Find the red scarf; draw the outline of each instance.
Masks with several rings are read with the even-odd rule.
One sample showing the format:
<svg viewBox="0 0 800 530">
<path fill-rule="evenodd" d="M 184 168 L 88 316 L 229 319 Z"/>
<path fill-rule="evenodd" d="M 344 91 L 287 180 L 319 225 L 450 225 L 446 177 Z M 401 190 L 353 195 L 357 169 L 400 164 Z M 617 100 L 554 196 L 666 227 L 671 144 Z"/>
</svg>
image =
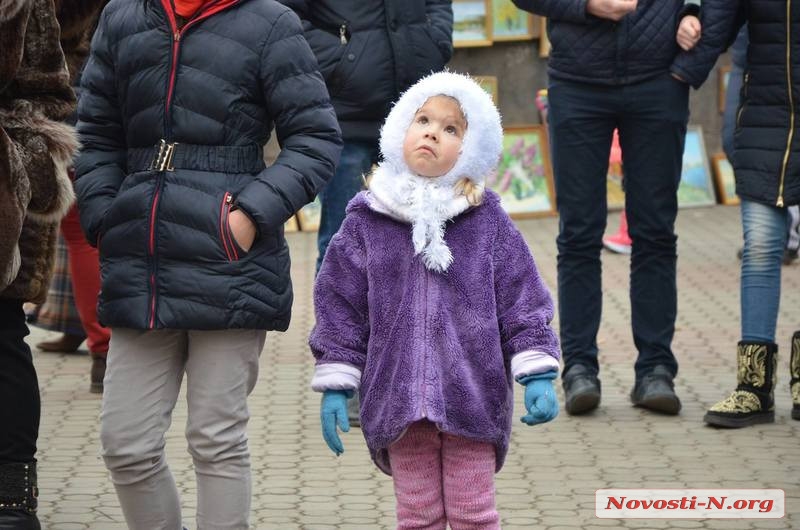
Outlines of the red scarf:
<svg viewBox="0 0 800 530">
<path fill-rule="evenodd" d="M 190 18 L 206 4 L 212 0 L 174 0 L 175 10 L 176 14 L 186 19 Z"/>
</svg>

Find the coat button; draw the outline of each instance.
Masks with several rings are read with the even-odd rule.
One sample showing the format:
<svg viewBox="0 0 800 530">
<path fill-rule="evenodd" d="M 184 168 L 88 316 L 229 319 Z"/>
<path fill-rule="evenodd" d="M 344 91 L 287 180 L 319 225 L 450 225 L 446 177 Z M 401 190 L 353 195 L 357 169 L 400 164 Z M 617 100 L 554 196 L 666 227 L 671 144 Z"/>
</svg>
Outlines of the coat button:
<svg viewBox="0 0 800 530">
<path fill-rule="evenodd" d="M 356 56 L 352 53 L 350 53 L 347 55 L 347 59 L 350 61 L 354 61 Z"/>
</svg>

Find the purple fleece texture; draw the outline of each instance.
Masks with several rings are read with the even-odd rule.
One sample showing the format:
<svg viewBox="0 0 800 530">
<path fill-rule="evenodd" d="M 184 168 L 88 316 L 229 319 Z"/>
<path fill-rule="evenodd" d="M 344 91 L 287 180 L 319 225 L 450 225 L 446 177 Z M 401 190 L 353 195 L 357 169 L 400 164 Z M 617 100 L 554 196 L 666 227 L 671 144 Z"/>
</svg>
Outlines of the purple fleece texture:
<svg viewBox="0 0 800 530">
<path fill-rule="evenodd" d="M 360 193 L 348 205 L 347 216 L 339 232 L 332 239 L 316 281 L 314 292 L 316 323 L 308 342 L 318 363 L 347 363 L 361 369 L 361 426 L 373 460 L 382 471 L 391 475 L 387 447 L 400 437 L 410 424 L 425 417 L 445 432 L 496 445 L 496 471 L 501 469 L 507 452 L 511 429 L 513 400 L 510 358 L 521 351 L 536 350 L 560 358 L 558 339 L 549 324 L 553 316 L 553 302 L 523 238 L 503 209 L 496 194 L 487 190 L 483 204 L 461 214 L 446 225 L 445 239 L 455 258 L 446 273 L 428 271 L 413 250 L 410 225 L 371 210 L 365 193 Z"/>
</svg>

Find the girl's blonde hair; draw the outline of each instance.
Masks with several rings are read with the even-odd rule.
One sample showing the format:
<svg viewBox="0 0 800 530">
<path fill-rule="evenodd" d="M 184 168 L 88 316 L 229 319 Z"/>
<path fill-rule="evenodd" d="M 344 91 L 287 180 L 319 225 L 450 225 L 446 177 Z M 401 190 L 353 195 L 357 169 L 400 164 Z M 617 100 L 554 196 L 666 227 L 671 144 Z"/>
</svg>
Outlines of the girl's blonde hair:
<svg viewBox="0 0 800 530">
<path fill-rule="evenodd" d="M 455 190 L 458 195 L 463 195 L 471 206 L 476 206 L 481 204 L 484 194 L 484 188 L 477 185 L 471 180 L 467 178 L 463 178 L 457 182 L 455 186 Z"/>
</svg>

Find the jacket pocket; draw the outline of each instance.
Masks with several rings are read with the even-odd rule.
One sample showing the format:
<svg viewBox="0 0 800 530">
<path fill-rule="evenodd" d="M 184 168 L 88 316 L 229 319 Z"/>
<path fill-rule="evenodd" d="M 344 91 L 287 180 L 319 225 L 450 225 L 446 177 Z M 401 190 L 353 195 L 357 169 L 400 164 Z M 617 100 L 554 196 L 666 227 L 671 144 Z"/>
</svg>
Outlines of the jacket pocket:
<svg viewBox="0 0 800 530">
<path fill-rule="evenodd" d="M 232 207 L 233 197 L 230 192 L 225 192 L 220 207 L 219 230 L 221 243 L 226 256 L 229 261 L 238 261 L 241 253 L 243 252 L 240 246 L 236 243 L 230 228 L 229 220 L 229 216 Z"/>
</svg>

